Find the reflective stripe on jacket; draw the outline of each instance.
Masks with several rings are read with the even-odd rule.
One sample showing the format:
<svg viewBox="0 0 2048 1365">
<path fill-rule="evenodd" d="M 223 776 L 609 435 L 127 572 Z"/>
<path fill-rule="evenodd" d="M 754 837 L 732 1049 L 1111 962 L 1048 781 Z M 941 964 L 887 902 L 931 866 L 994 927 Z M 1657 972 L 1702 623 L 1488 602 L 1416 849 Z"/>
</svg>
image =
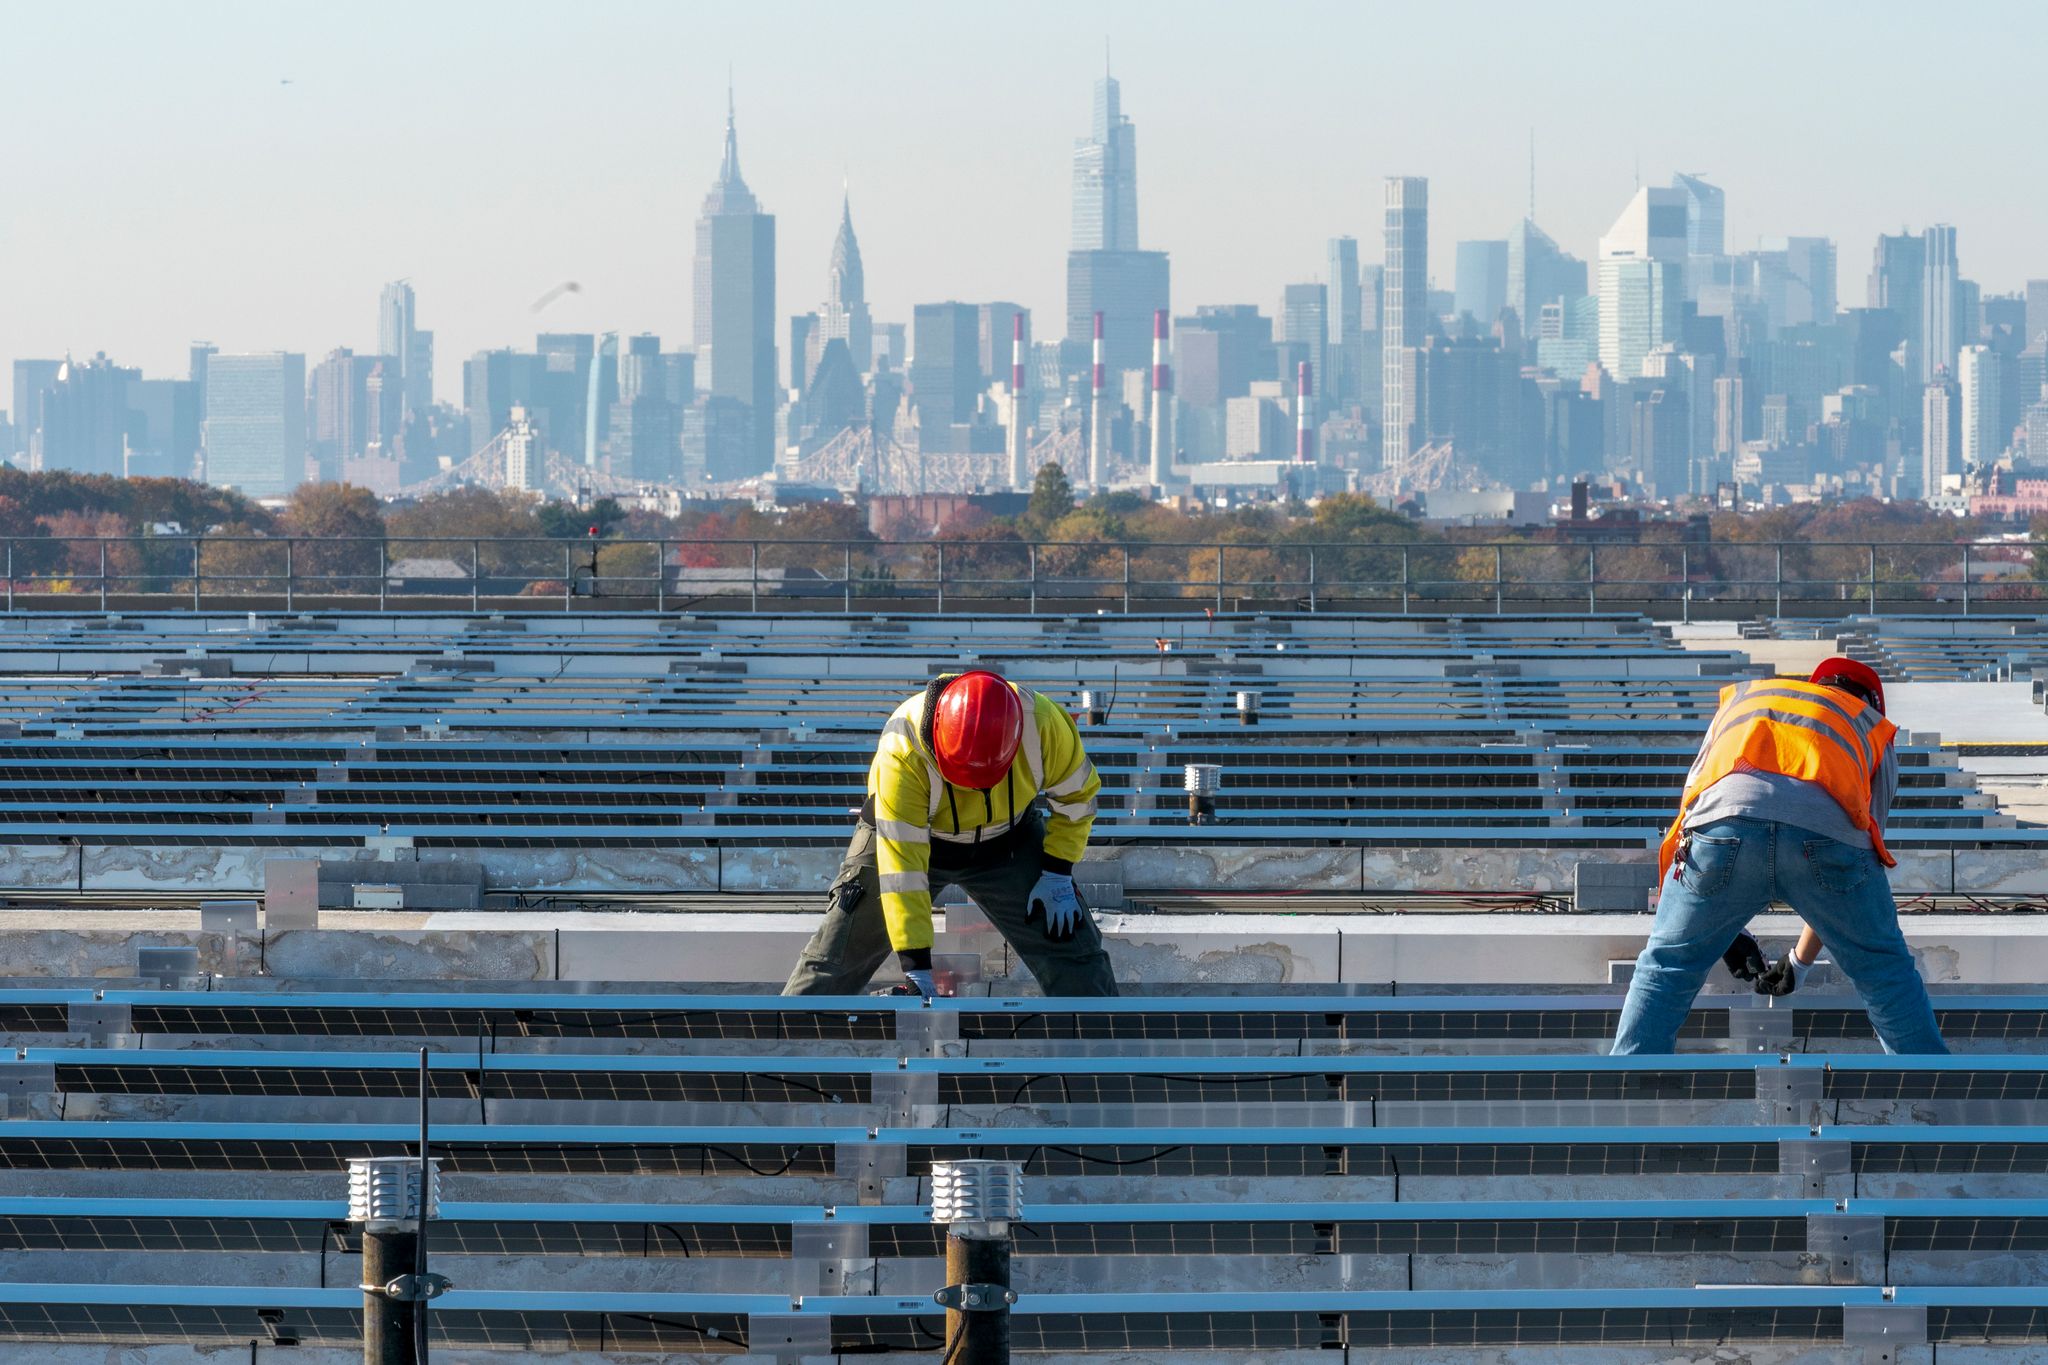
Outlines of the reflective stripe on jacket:
<svg viewBox="0 0 2048 1365">
<path fill-rule="evenodd" d="M 986 792 L 956 787 L 943 781 L 924 739 L 925 692 L 905 700 L 885 724 L 867 780 L 877 835 L 877 866 L 885 921 L 893 949 L 928 948 L 934 943 L 929 878 L 932 839 L 955 845 L 970 845 L 1006 835 L 1042 791 L 1049 809 L 1042 854 L 1050 867 L 1068 869 L 1084 855 L 1101 783 L 1070 715 L 1050 698 L 1012 682 L 1023 706 L 1023 731 L 1017 755 L 1005 780 Z"/>
<path fill-rule="evenodd" d="M 1844 691 L 1792 678 L 1765 678 L 1723 688 L 1718 709 L 1687 778 L 1679 810 L 1660 848 L 1660 875 L 1669 873 L 1687 816 L 1699 796 L 1732 772 L 1757 771 L 1777 774 L 1818 784 L 1838 803 L 1856 828 L 1868 835 L 1872 847 L 1885 867 L 1896 866 L 1871 811 L 1871 787 L 1898 730 L 1875 709 Z"/>
</svg>

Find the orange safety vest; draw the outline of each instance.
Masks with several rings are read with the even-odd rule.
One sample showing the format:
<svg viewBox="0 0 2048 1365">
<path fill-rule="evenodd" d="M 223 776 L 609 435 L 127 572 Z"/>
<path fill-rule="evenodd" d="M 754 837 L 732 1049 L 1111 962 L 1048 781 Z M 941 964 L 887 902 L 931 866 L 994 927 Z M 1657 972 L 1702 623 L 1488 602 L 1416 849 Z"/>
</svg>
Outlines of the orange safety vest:
<svg viewBox="0 0 2048 1365">
<path fill-rule="evenodd" d="M 1896 866 L 1870 810 L 1871 786 L 1898 731 L 1876 708 L 1841 690 L 1791 678 L 1774 677 L 1735 684 L 1721 690 L 1719 708 L 1688 776 L 1678 813 L 1665 836 L 1660 851 L 1660 876 L 1669 873 L 1687 816 L 1699 796 L 1721 779 L 1737 771 L 1755 770 L 1817 783 L 1837 801 L 1856 827 L 1869 835 L 1873 849 L 1885 867 Z"/>
</svg>

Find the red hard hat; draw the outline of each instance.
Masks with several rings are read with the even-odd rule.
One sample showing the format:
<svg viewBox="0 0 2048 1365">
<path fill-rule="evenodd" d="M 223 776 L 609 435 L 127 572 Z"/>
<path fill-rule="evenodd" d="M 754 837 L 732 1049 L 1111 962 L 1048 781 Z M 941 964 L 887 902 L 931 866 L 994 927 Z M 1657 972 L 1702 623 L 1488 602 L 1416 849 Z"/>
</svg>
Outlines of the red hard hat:
<svg viewBox="0 0 2048 1365">
<path fill-rule="evenodd" d="M 1022 704 L 1016 691 L 1002 676 L 978 670 L 962 674 L 945 685 L 936 698 L 930 731 L 933 753 L 941 776 L 954 786 L 983 791 L 993 788 L 1007 775 L 1019 749 L 1023 727 Z"/>
<path fill-rule="evenodd" d="M 1834 656 L 1823 661 L 1812 673 L 1810 681 L 1817 684 L 1828 684 L 1838 679 L 1861 688 L 1869 693 L 1881 714 L 1885 711 L 1885 700 L 1882 682 L 1876 671 L 1867 664 L 1845 656 Z"/>
</svg>

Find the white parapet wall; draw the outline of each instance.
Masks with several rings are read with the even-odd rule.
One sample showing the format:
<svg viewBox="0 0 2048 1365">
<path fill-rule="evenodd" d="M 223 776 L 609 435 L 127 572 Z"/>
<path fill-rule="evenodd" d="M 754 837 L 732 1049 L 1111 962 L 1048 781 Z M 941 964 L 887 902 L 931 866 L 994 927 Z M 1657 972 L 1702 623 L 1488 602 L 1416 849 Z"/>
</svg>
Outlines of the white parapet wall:
<svg viewBox="0 0 2048 1365">
<path fill-rule="evenodd" d="M 434 913 L 321 912 L 319 928 L 259 931 L 236 942 L 238 973 L 301 981 L 571 981 L 732 984 L 780 983 L 819 919 L 815 913 L 738 911 L 706 914 L 474 912 Z M 1099 917 L 1120 979 L 1134 984 L 1607 986 L 1615 964 L 1633 961 L 1652 922 L 1647 914 L 1468 913 L 1375 915 L 1105 914 Z M 0 911 L 0 957 L 13 977 L 116 980 L 135 976 L 138 946 L 194 945 L 203 971 L 223 970 L 227 937 L 200 931 L 197 912 Z M 2048 923 L 2027 916 L 1926 914 L 1904 917 L 1906 935 L 1929 983 L 2012 987 L 2048 982 Z M 941 917 L 938 952 L 979 955 L 985 981 L 1026 984 L 1000 939 L 971 910 Z M 1772 913 L 1754 923 L 1767 948 L 1790 943 L 1799 925 L 1794 916 Z"/>
</svg>

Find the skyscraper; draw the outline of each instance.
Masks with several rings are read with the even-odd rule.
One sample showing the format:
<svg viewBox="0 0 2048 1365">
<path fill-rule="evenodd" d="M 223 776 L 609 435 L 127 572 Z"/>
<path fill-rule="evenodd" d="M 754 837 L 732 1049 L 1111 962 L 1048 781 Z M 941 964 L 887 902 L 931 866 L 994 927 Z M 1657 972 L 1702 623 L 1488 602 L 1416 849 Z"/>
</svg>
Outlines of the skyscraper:
<svg viewBox="0 0 2048 1365">
<path fill-rule="evenodd" d="M 415 295 L 408 281 L 402 280 L 385 284 L 380 294 L 378 340 L 380 354 L 402 357 L 406 354 L 414 328 Z"/>
<path fill-rule="evenodd" d="M 1955 374 L 1958 348 L 1963 344 L 1955 227 L 1943 224 L 1927 228 L 1922 234 L 1923 254 L 1921 328 L 1921 358 L 1928 374 L 1945 367 Z"/>
<path fill-rule="evenodd" d="M 288 494 L 305 480 L 306 447 L 305 415 L 306 373 L 304 355 L 296 353 L 213 354 L 208 362 L 205 434 L 207 482 L 217 486 L 234 488 L 253 498 Z"/>
<path fill-rule="evenodd" d="M 64 360 L 19 359 L 14 362 L 12 383 L 13 421 L 18 450 L 22 453 L 34 455 L 38 449 L 37 436 L 42 424 L 43 405 L 48 392 L 56 383 L 66 364 Z"/>
<path fill-rule="evenodd" d="M 1719 256 L 1725 254 L 1725 191 L 1696 175 L 1676 174 L 1670 187 L 1682 197 L 1684 216 L 1685 254 L 1689 256 Z"/>
<path fill-rule="evenodd" d="M 1808 324 L 1833 325 L 1837 312 L 1836 279 L 1837 267 L 1835 246 L 1830 239 L 1818 237 L 1790 237 L 1766 240 L 1752 257 L 1760 264 L 1753 281 L 1769 295 L 1764 300 L 1769 323 L 1774 329 Z"/>
<path fill-rule="evenodd" d="M 1390 471 L 1404 472 L 1420 417 L 1405 400 L 1403 351 L 1419 348 L 1428 334 L 1427 303 L 1427 179 L 1419 177 L 1388 177 L 1384 187 L 1384 271 L 1382 291 L 1382 376 L 1383 466 Z M 1407 361 L 1407 372 L 1412 374 L 1415 362 Z"/>
<path fill-rule="evenodd" d="M 1328 245 L 1328 341 L 1337 346 L 1349 345 L 1365 331 L 1374 329 L 1374 321 L 1361 317 L 1362 296 L 1357 241 L 1349 236 L 1330 238 Z"/>
<path fill-rule="evenodd" d="M 1923 389 L 1920 497 L 1929 499 L 1942 493 L 1944 477 L 1962 473 L 1961 448 L 1962 437 L 1961 406 L 1957 385 L 1946 367 L 1938 367 L 1934 376 Z"/>
<path fill-rule="evenodd" d="M 1687 253 L 1689 222 L 1686 195 L 1678 190 L 1646 187 L 1639 190 L 1599 244 L 1599 362 L 1617 381 L 1640 378 L 1645 355 L 1662 344 L 1679 340 L 1683 311 L 1683 263 Z"/>
<path fill-rule="evenodd" d="M 1320 283 L 1303 283 L 1284 286 L 1278 338 L 1289 355 L 1282 367 L 1283 375 L 1294 375 L 1299 364 L 1305 362 L 1310 365 L 1312 377 L 1326 375 L 1328 287 Z M 1316 397 L 1310 405 L 1311 412 L 1321 413 L 1329 401 L 1325 394 Z"/>
<path fill-rule="evenodd" d="M 948 450 L 951 426 L 972 422 L 980 389 L 979 348 L 979 316 L 974 305 L 952 301 L 914 306 L 912 361 L 909 368 L 913 405 L 917 413 L 923 449 Z"/>
<path fill-rule="evenodd" d="M 1170 304 L 1170 271 L 1168 255 L 1162 251 L 1070 251 L 1068 258 L 1066 336 L 1077 362 L 1091 351 L 1095 314 L 1104 316 L 1106 366 L 1114 373 L 1144 368 L 1149 364 L 1152 314 Z"/>
<path fill-rule="evenodd" d="M 1975 344 L 1961 348 L 1959 353 L 1958 382 L 1960 401 L 1961 462 L 1964 470 L 1973 471 L 1988 467 L 2003 454 L 2009 431 L 2002 423 L 2001 359 L 1989 345 Z"/>
<path fill-rule="evenodd" d="M 1136 189 L 1135 127 L 1121 111 L 1119 83 L 1106 73 L 1094 88 L 1093 114 L 1090 136 L 1075 140 L 1071 250 L 1137 251 L 1139 247 Z"/>
<path fill-rule="evenodd" d="M 1360 398 L 1364 333 L 1377 327 L 1376 320 L 1362 316 L 1363 297 L 1356 238 L 1341 236 L 1328 240 L 1328 322 L 1326 366 L 1318 375 L 1327 406 L 1333 408 L 1355 403 Z"/>
<path fill-rule="evenodd" d="M 1508 244 L 1505 240 L 1477 240 L 1457 242 L 1455 261 L 1455 310 L 1460 315 L 1473 317 L 1484 334 L 1497 319 L 1507 300 L 1507 266 Z"/>
<path fill-rule="evenodd" d="M 61 365 L 53 384 L 41 394 L 39 457 L 41 469 L 121 477 L 125 472 L 126 440 L 130 423 L 129 390 L 141 378 L 140 371 L 112 365 L 103 354 L 83 362 L 67 359 Z"/>
<path fill-rule="evenodd" d="M 1537 336 L 1543 307 L 1554 302 L 1582 297 L 1588 293 L 1586 264 L 1566 253 L 1531 220 L 1526 218 L 1515 227 L 1507 241 L 1506 264 L 1506 303 L 1515 309 L 1524 336 Z"/>
<path fill-rule="evenodd" d="M 1195 316 L 1179 318 L 1173 328 L 1175 381 L 1183 417 L 1190 407 L 1219 408 L 1229 399 L 1248 395 L 1253 381 L 1275 377 L 1273 321 L 1250 305 L 1201 305 Z"/>
<path fill-rule="evenodd" d="M 763 211 L 741 177 L 730 95 L 722 164 L 718 178 L 705 199 L 696 230 L 693 313 L 699 387 L 712 397 L 730 399 L 744 406 L 751 426 L 743 446 L 747 457 L 738 469 L 721 467 L 719 477 L 731 478 L 766 472 L 773 464 L 777 383 L 775 352 L 775 219 Z"/>
<path fill-rule="evenodd" d="M 1119 84 L 1107 75 L 1096 85 L 1090 137 L 1077 140 L 1074 157 L 1073 237 L 1068 259 L 1066 340 L 1070 363 L 1077 366 L 1092 355 L 1096 314 L 1103 316 L 1104 364 L 1112 373 L 1145 368 L 1149 363 L 1153 313 L 1170 305 L 1170 272 L 1166 253 L 1139 250 L 1134 126 L 1121 109 Z"/>
<path fill-rule="evenodd" d="M 399 424 L 401 396 L 389 381 L 398 364 L 391 356 L 359 356 L 344 346 L 330 352 L 307 376 L 307 433 L 315 467 L 324 481 L 339 481 L 345 461 L 358 456 L 373 444 L 388 449 Z M 381 370 L 381 384 L 371 386 L 371 375 Z"/>
<path fill-rule="evenodd" d="M 2048 331 L 2048 279 L 2029 279 L 2025 287 L 2025 303 L 2024 344 L 2030 345 L 2038 338 Z M 2033 395 L 2028 395 L 2028 402 L 2033 402 Z"/>
<path fill-rule="evenodd" d="M 828 298 L 820 311 L 817 335 L 821 347 L 834 338 L 846 339 L 848 352 L 857 369 L 864 370 L 870 366 L 873 350 L 873 323 L 865 296 L 863 263 L 850 215 L 850 197 L 842 195 L 842 217 L 832 251 L 828 276 Z"/>
<path fill-rule="evenodd" d="M 1697 301 L 1703 286 L 1725 277 L 1725 191 L 1695 175 L 1678 174 L 1673 177 L 1671 189 L 1681 196 L 1685 211 L 1685 239 L 1682 264 L 1684 268 L 1684 299 Z"/>
<path fill-rule="evenodd" d="M 135 379 L 128 384 L 129 427 L 126 472 L 130 477 L 143 476 L 173 477 L 189 479 L 197 477 L 200 442 L 200 420 L 197 385 L 189 380 L 162 379 L 154 380 Z"/>
<path fill-rule="evenodd" d="M 681 400 L 671 395 L 669 356 L 663 355 L 659 336 L 644 333 L 624 340 L 618 360 L 619 393 L 610 418 L 612 470 L 646 482 L 673 484 L 680 480 L 680 454 L 679 433 Z"/>
<path fill-rule="evenodd" d="M 416 328 L 414 292 L 408 281 L 400 280 L 385 285 L 379 300 L 379 353 L 388 359 L 385 369 L 387 382 L 395 375 L 401 416 L 424 412 L 433 402 L 432 383 L 433 333 Z"/>
<path fill-rule="evenodd" d="M 1868 306 L 1888 310 L 1897 318 L 1901 333 L 1913 354 L 1908 378 L 1916 385 L 1924 385 L 1932 372 L 1924 351 L 1924 284 L 1926 248 L 1922 234 L 1881 235 L 1877 240 L 1868 290 Z"/>
</svg>

